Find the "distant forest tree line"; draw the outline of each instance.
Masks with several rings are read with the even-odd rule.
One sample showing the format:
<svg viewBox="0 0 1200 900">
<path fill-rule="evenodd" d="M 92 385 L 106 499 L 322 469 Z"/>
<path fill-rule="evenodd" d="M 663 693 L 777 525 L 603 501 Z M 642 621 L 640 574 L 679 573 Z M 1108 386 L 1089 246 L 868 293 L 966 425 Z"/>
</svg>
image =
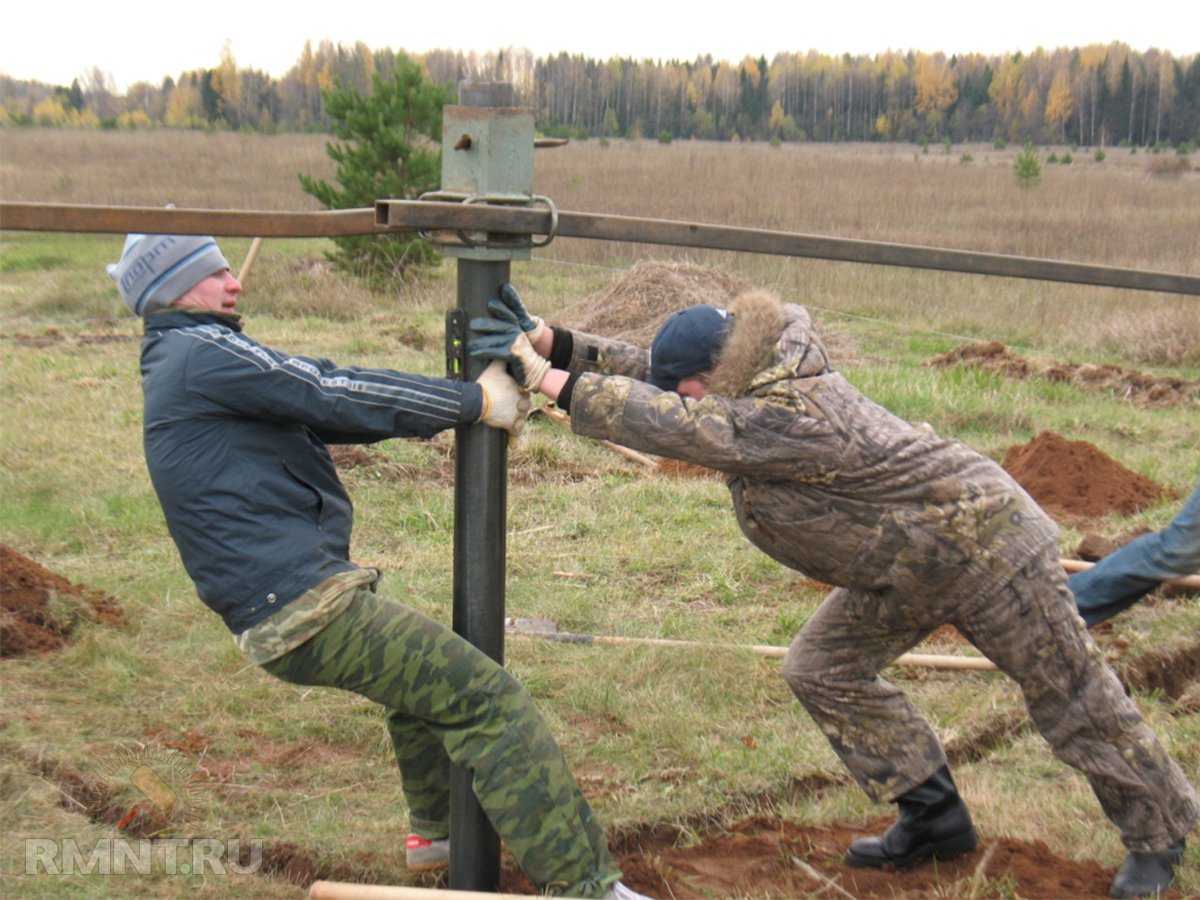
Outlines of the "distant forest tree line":
<svg viewBox="0 0 1200 900">
<path fill-rule="evenodd" d="M 339 83 L 368 94 L 374 74 L 388 79 L 400 55 L 419 61 L 431 82 L 453 86 L 464 80 L 514 82 L 523 105 L 533 108 L 538 131 L 550 136 L 773 141 L 1037 142 L 1092 146 L 1193 147 L 1200 142 L 1200 54 L 1179 58 L 1155 49 L 1138 53 L 1121 42 L 998 56 L 891 51 L 873 56 L 830 56 L 811 51 L 726 62 L 703 56 L 691 62 L 621 59 L 597 60 L 565 53 L 537 59 L 525 48 L 483 53 L 440 50 L 419 55 L 325 42 L 306 44 L 296 64 L 281 78 L 238 66 L 227 44 L 216 68 L 191 71 L 158 84 L 136 83 L 121 96 L 99 68 L 67 87 L 0 77 L 0 125 L 129 128 L 154 127 L 225 129 L 265 132 L 330 130 L 321 94 Z"/>
</svg>

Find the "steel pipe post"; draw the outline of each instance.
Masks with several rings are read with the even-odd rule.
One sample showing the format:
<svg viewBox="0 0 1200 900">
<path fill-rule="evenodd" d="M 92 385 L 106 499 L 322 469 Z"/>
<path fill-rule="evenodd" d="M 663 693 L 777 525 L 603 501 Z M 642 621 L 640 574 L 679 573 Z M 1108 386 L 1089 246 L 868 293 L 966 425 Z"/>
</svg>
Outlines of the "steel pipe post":
<svg viewBox="0 0 1200 900">
<path fill-rule="evenodd" d="M 507 438 L 503 432 L 478 424 L 456 428 L 453 629 L 501 665 L 504 660 Z M 460 106 L 445 108 L 443 131 L 442 190 L 483 198 L 532 191 L 533 116 L 512 106 L 513 86 L 504 84 L 460 85 Z M 500 840 L 473 792 L 473 773 L 455 765 L 451 780 L 449 887 L 455 890 L 495 892 L 499 890 Z M 528 251 L 489 247 L 489 234 L 480 234 L 472 246 L 447 251 L 458 258 L 458 308 L 447 324 L 456 319 L 463 331 L 472 318 L 488 315 L 486 304 L 509 278 L 511 258 L 528 258 Z M 461 355 L 449 362 L 465 379 L 472 380 L 481 373 L 486 363 Z"/>
<path fill-rule="evenodd" d="M 501 665 L 504 661 L 505 563 L 507 441 L 503 432 L 478 424 L 456 428 L 453 629 Z M 472 773 L 456 765 L 452 770 L 450 827 L 450 887 L 457 890 L 496 891 L 499 885 L 499 839 L 475 797 L 472 786 Z M 509 262 L 458 260 L 458 303 L 466 321 L 487 314 L 486 302 L 509 276 Z M 464 369 L 468 379 L 476 378 L 484 366 L 480 361 L 468 361 Z"/>
</svg>

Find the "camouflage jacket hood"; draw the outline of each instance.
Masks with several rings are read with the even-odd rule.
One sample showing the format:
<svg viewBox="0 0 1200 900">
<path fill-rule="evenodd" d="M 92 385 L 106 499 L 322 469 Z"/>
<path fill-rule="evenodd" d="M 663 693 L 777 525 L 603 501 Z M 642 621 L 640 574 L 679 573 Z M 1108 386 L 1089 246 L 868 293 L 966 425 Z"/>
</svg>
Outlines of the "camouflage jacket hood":
<svg viewBox="0 0 1200 900">
<path fill-rule="evenodd" d="M 976 578 L 972 591 L 994 590 L 1057 536 L 1054 524 L 998 464 L 958 442 L 940 438 L 928 424 L 909 424 L 865 397 L 831 366 L 806 310 L 762 290 L 743 291 L 731 303 L 733 329 L 710 377 L 708 394 L 699 401 L 647 385 L 648 351 L 617 340 L 575 332 L 571 370 L 579 374 L 571 399 L 572 427 L 577 433 L 721 471 L 726 476 L 738 521 L 747 538 L 777 561 L 826 583 L 859 589 L 938 593 Z"/>
<path fill-rule="evenodd" d="M 786 306 L 775 296 L 765 291 L 756 290 L 741 293 L 728 305 L 733 317 L 733 327 L 709 379 L 709 388 L 714 394 L 734 398 L 769 390 L 771 385 L 797 378 L 813 377 L 828 371 L 829 365 L 824 349 L 813 333 L 809 314 L 803 307 L 792 305 Z"/>
</svg>

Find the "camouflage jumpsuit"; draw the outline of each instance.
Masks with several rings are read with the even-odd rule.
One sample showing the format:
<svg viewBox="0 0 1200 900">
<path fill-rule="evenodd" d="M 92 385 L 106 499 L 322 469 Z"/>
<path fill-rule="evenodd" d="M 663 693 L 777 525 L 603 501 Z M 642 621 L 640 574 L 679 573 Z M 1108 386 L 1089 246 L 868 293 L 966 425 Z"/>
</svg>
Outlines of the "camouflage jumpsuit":
<svg viewBox="0 0 1200 900">
<path fill-rule="evenodd" d="M 830 367 L 805 310 L 759 290 L 740 294 L 731 306 L 735 322 L 701 401 L 642 384 L 648 372 L 647 351 L 619 341 L 574 332 L 567 401 L 575 432 L 724 472 L 739 523 L 747 538 L 777 561 L 836 587 L 797 636 L 784 663 L 783 676 L 858 783 L 875 800 L 893 800 L 928 778 L 945 763 L 944 751 L 930 725 L 903 692 L 879 673 L 941 624 L 952 623 L 1023 690 L 1031 717 L 1058 757 L 1083 772 L 1129 850 L 1162 852 L 1192 829 L 1200 810 L 1196 794 L 1177 764 L 1168 756 L 1092 643 L 1075 609 L 1057 553 L 1055 524 L 998 464 L 957 442 L 939 438 L 928 425 L 910 425 L 867 399 Z"/>
</svg>

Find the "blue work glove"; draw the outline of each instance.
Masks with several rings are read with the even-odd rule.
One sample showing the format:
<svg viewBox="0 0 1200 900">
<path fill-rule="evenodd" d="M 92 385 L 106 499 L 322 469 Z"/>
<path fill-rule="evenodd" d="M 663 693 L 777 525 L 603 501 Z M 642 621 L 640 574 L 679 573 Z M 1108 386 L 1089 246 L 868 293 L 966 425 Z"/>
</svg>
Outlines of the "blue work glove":
<svg viewBox="0 0 1200 900">
<path fill-rule="evenodd" d="M 467 341 L 468 354 L 472 357 L 505 361 L 508 365 L 514 377 L 526 390 L 533 391 L 539 388 L 544 377 L 551 367 L 549 362 L 537 354 L 525 333 L 517 323 L 515 316 L 505 308 L 506 315 L 501 318 L 478 317 L 470 321 L 470 328 L 474 333 Z"/>
<path fill-rule="evenodd" d="M 515 321 L 528 336 L 531 343 L 536 345 L 543 334 L 546 327 L 544 320 L 529 313 L 523 304 L 518 293 L 513 285 L 506 283 L 500 289 L 499 305 L 495 300 L 489 301 L 488 307 L 493 315 L 498 315 L 498 310 L 501 305 L 514 316 L 510 321 Z"/>
</svg>

